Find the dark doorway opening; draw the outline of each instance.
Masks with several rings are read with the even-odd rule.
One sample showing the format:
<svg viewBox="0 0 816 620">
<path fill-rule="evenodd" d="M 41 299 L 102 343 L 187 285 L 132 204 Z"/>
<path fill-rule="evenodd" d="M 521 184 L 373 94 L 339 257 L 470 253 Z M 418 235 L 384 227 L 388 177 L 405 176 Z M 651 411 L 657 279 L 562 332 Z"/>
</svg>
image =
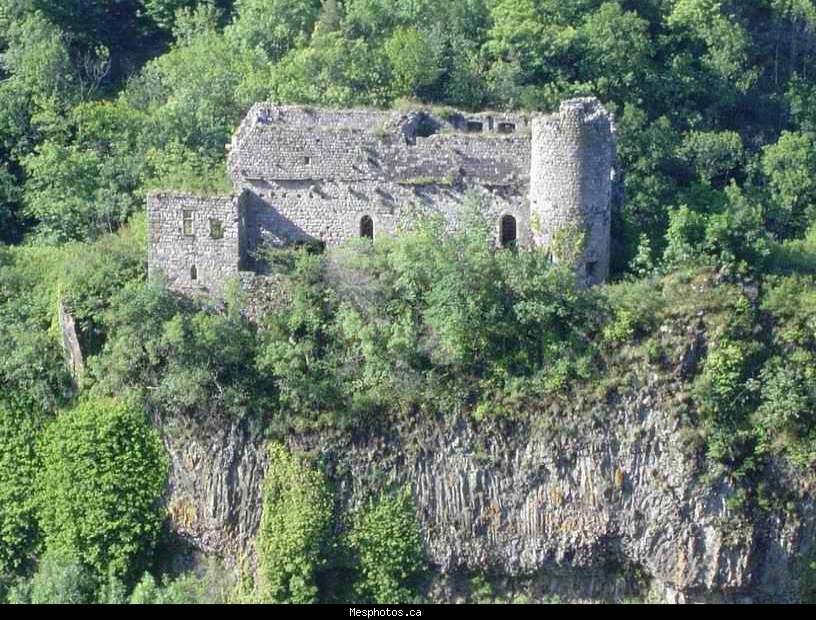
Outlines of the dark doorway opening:
<svg viewBox="0 0 816 620">
<path fill-rule="evenodd" d="M 500 244 L 502 248 L 515 247 L 517 239 L 517 230 L 516 219 L 511 215 L 505 215 L 501 217 L 500 228 Z"/>
<path fill-rule="evenodd" d="M 197 269 L 195 265 L 192 265 L 190 269 L 190 277 L 191 281 L 196 281 L 197 279 Z"/>
<path fill-rule="evenodd" d="M 361 218 L 360 225 L 360 236 L 363 238 L 374 239 L 374 225 L 373 220 L 370 216 L 366 215 Z"/>
</svg>

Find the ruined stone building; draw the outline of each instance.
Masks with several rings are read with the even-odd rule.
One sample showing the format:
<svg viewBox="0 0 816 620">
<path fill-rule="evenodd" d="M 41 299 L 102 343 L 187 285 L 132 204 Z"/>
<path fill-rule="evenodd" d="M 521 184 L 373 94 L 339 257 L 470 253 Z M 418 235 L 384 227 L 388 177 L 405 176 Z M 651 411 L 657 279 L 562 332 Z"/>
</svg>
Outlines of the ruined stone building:
<svg viewBox="0 0 816 620">
<path fill-rule="evenodd" d="M 172 288 L 220 293 L 227 279 L 254 273 L 256 250 L 263 245 L 315 240 L 330 246 L 352 238 L 392 234 L 424 214 L 438 214 L 453 227 L 460 220 L 467 195 L 476 195 L 486 218 L 493 224 L 497 245 L 550 246 L 554 260 L 559 260 L 559 231 L 577 231 L 584 244 L 577 263 L 580 278 L 589 285 L 603 281 L 608 276 L 610 253 L 610 220 L 616 154 L 614 121 L 594 97 L 563 101 L 557 114 L 451 113 L 339 110 L 257 104 L 250 109 L 228 146 L 228 168 L 235 190 L 232 196 L 204 196 L 159 192 L 148 197 L 149 273 L 163 272 Z"/>
</svg>

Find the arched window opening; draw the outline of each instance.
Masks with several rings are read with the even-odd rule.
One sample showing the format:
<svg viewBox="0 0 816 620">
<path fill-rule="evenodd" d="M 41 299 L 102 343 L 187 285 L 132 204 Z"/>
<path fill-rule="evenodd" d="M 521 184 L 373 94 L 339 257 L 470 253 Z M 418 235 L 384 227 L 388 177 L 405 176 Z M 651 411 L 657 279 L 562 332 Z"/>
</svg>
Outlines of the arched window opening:
<svg viewBox="0 0 816 620">
<path fill-rule="evenodd" d="M 197 269 L 195 265 L 192 265 L 190 269 L 190 277 L 191 281 L 196 281 L 197 279 Z"/>
<path fill-rule="evenodd" d="M 517 230 L 516 219 L 510 214 L 502 216 L 500 224 L 500 244 L 502 248 L 515 247 L 517 239 Z"/>
<path fill-rule="evenodd" d="M 370 216 L 366 215 L 361 218 L 360 224 L 360 237 L 365 238 L 372 239 L 373 241 L 374 235 L 374 225 L 373 220 Z"/>
</svg>

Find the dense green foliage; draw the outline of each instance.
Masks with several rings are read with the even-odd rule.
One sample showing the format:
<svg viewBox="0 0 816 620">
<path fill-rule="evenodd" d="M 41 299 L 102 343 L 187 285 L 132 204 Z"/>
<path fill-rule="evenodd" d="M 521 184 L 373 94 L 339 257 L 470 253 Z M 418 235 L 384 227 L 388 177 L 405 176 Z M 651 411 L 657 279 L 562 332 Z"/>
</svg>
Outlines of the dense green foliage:
<svg viewBox="0 0 816 620">
<path fill-rule="evenodd" d="M 222 603 L 227 602 L 229 581 L 225 581 L 223 573 L 210 568 L 204 576 L 200 577 L 190 573 L 180 575 L 174 578 L 166 575 L 158 582 L 150 573 L 145 573 L 141 580 L 136 584 L 126 602 L 132 604 L 189 604 Z"/>
<path fill-rule="evenodd" d="M 349 548 L 356 558 L 356 567 L 360 576 L 353 586 L 359 600 L 371 603 L 407 603 L 417 601 L 420 580 L 425 567 L 420 530 L 410 493 L 405 490 L 392 497 L 382 496 L 363 511 L 354 522 L 348 535 Z"/>
<path fill-rule="evenodd" d="M 9 603 L 60 604 L 85 604 L 95 602 L 96 582 L 89 570 L 77 561 L 64 558 L 56 554 L 48 553 L 39 562 L 36 573 L 28 580 L 21 580 L 13 586 L 7 597 Z"/>
<path fill-rule="evenodd" d="M 373 245 L 363 241 L 328 257 L 303 253 L 293 264 L 290 305 L 269 315 L 267 328 L 260 333 L 259 367 L 276 381 L 280 411 L 292 425 L 356 424 L 378 410 L 409 411 L 416 407 L 456 410 L 464 402 L 480 402 L 476 416 L 489 409 L 494 415 L 520 408 L 524 395 L 555 391 L 572 379 L 587 378 L 596 348 L 590 337 L 600 328 L 605 308 L 596 293 L 576 291 L 573 275 L 566 269 L 549 266 L 545 251 L 516 253 L 492 249 L 486 224 L 474 216 L 461 232 L 449 234 L 441 221 L 429 221 L 395 239 L 385 239 Z"/>
<path fill-rule="evenodd" d="M 688 397 L 679 412 L 684 446 L 706 457 L 710 475 L 727 472 L 748 499 L 759 496 L 753 477 L 772 456 L 806 469 L 816 465 L 816 338 L 814 334 L 816 291 L 816 4 L 811 0 L 152 0 L 0 0 L 0 340 L 5 344 L 0 363 L 0 597 L 20 601 L 178 602 L 207 599 L 206 587 L 192 576 L 144 576 L 162 517 L 157 505 L 166 466 L 148 417 L 190 416 L 201 428 L 227 417 L 275 439 L 293 430 L 370 428 L 398 417 L 466 415 L 481 422 L 535 417 L 540 427 L 559 430 L 558 399 L 613 399 L 641 371 L 657 372 L 688 382 Z M 224 305 L 179 297 L 145 278 L 144 195 L 153 188 L 228 192 L 223 148 L 246 109 L 256 100 L 325 105 L 406 106 L 553 110 L 565 96 L 596 94 L 616 116 L 625 201 L 613 218 L 614 282 L 591 291 L 576 290 L 570 274 L 537 251 L 494 251 L 477 216 L 453 236 L 432 220 L 399 238 L 355 243 L 329 253 L 275 250 L 266 258 L 282 289 L 275 306 L 251 323 L 242 312 L 245 301 L 235 288 Z M 342 564 L 358 577 L 345 596 L 369 600 L 412 599 L 420 562 L 407 499 L 385 496 L 360 515 L 342 541 L 327 535 L 333 515 L 322 474 L 276 448 L 265 495 L 264 525 L 263 596 L 268 600 L 321 600 L 320 573 Z M 56 319 L 60 300 L 75 317 L 87 371 L 73 378 L 65 368 Z M 391 547 L 387 538 L 395 531 L 406 533 Z"/>
<path fill-rule="evenodd" d="M 42 419 L 35 412 L 16 406 L 5 404 L 0 399 L 0 575 L 12 573 L 29 559 L 37 541 L 36 520 L 36 503 L 32 491 L 40 464 L 37 443 L 41 433 Z"/>
<path fill-rule="evenodd" d="M 142 411 L 132 404 L 99 399 L 85 402 L 59 415 L 46 431 L 43 444 L 42 469 L 37 484 L 40 523 L 46 548 L 57 557 L 75 560 L 102 579 L 110 572 L 123 577 L 143 567 L 157 539 L 163 516 L 159 501 L 165 483 L 167 463 L 158 435 Z"/>
<path fill-rule="evenodd" d="M 343 528 L 337 528 L 332 497 L 325 473 L 307 455 L 291 452 L 278 443 L 269 445 L 269 464 L 263 489 L 263 511 L 257 541 L 259 563 L 256 587 L 250 575 L 248 585 L 238 589 L 237 602 L 305 603 L 354 600 L 359 602 L 404 603 L 418 601 L 420 581 L 426 568 L 416 510 L 408 488 L 393 495 L 385 493 L 354 513 Z"/>
<path fill-rule="evenodd" d="M 324 474 L 310 465 L 304 458 L 293 455 L 280 444 L 273 444 L 269 449 L 269 465 L 264 483 L 262 520 L 259 528 L 258 549 L 259 562 L 260 600 L 267 603 L 310 603 L 316 601 L 318 592 L 314 576 L 324 563 L 332 516 L 332 501 Z"/>
</svg>

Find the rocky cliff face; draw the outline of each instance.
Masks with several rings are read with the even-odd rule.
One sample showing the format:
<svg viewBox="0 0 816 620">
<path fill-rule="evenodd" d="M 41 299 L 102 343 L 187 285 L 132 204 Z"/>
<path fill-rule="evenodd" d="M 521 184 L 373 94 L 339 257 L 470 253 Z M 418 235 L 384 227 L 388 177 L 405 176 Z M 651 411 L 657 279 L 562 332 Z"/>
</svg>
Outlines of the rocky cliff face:
<svg viewBox="0 0 816 620">
<path fill-rule="evenodd" d="M 443 420 L 415 418 L 355 437 L 337 433 L 290 437 L 290 448 L 321 451 L 335 485 L 339 510 L 351 510 L 388 485 L 411 485 L 422 525 L 427 556 L 438 572 L 430 596 L 445 600 L 460 600 L 469 574 L 489 574 L 498 590 L 536 600 L 618 600 L 629 597 L 665 601 L 796 601 L 801 596 L 802 558 L 813 554 L 816 519 L 813 492 L 816 481 L 771 463 L 760 476 L 770 494 L 740 494 L 736 482 L 706 466 L 693 431 L 683 426 L 694 416 L 683 394 L 683 382 L 652 375 L 618 390 L 617 396 L 595 401 L 552 402 L 549 410 L 531 413 L 530 422 L 479 427 L 462 419 Z M 165 433 L 173 464 L 168 502 L 175 530 L 201 550 L 234 559 L 250 551 L 260 515 L 260 492 L 265 464 L 263 445 L 233 425 L 187 436 L 177 428 Z M 747 488 L 759 488 L 756 479 Z"/>
</svg>

